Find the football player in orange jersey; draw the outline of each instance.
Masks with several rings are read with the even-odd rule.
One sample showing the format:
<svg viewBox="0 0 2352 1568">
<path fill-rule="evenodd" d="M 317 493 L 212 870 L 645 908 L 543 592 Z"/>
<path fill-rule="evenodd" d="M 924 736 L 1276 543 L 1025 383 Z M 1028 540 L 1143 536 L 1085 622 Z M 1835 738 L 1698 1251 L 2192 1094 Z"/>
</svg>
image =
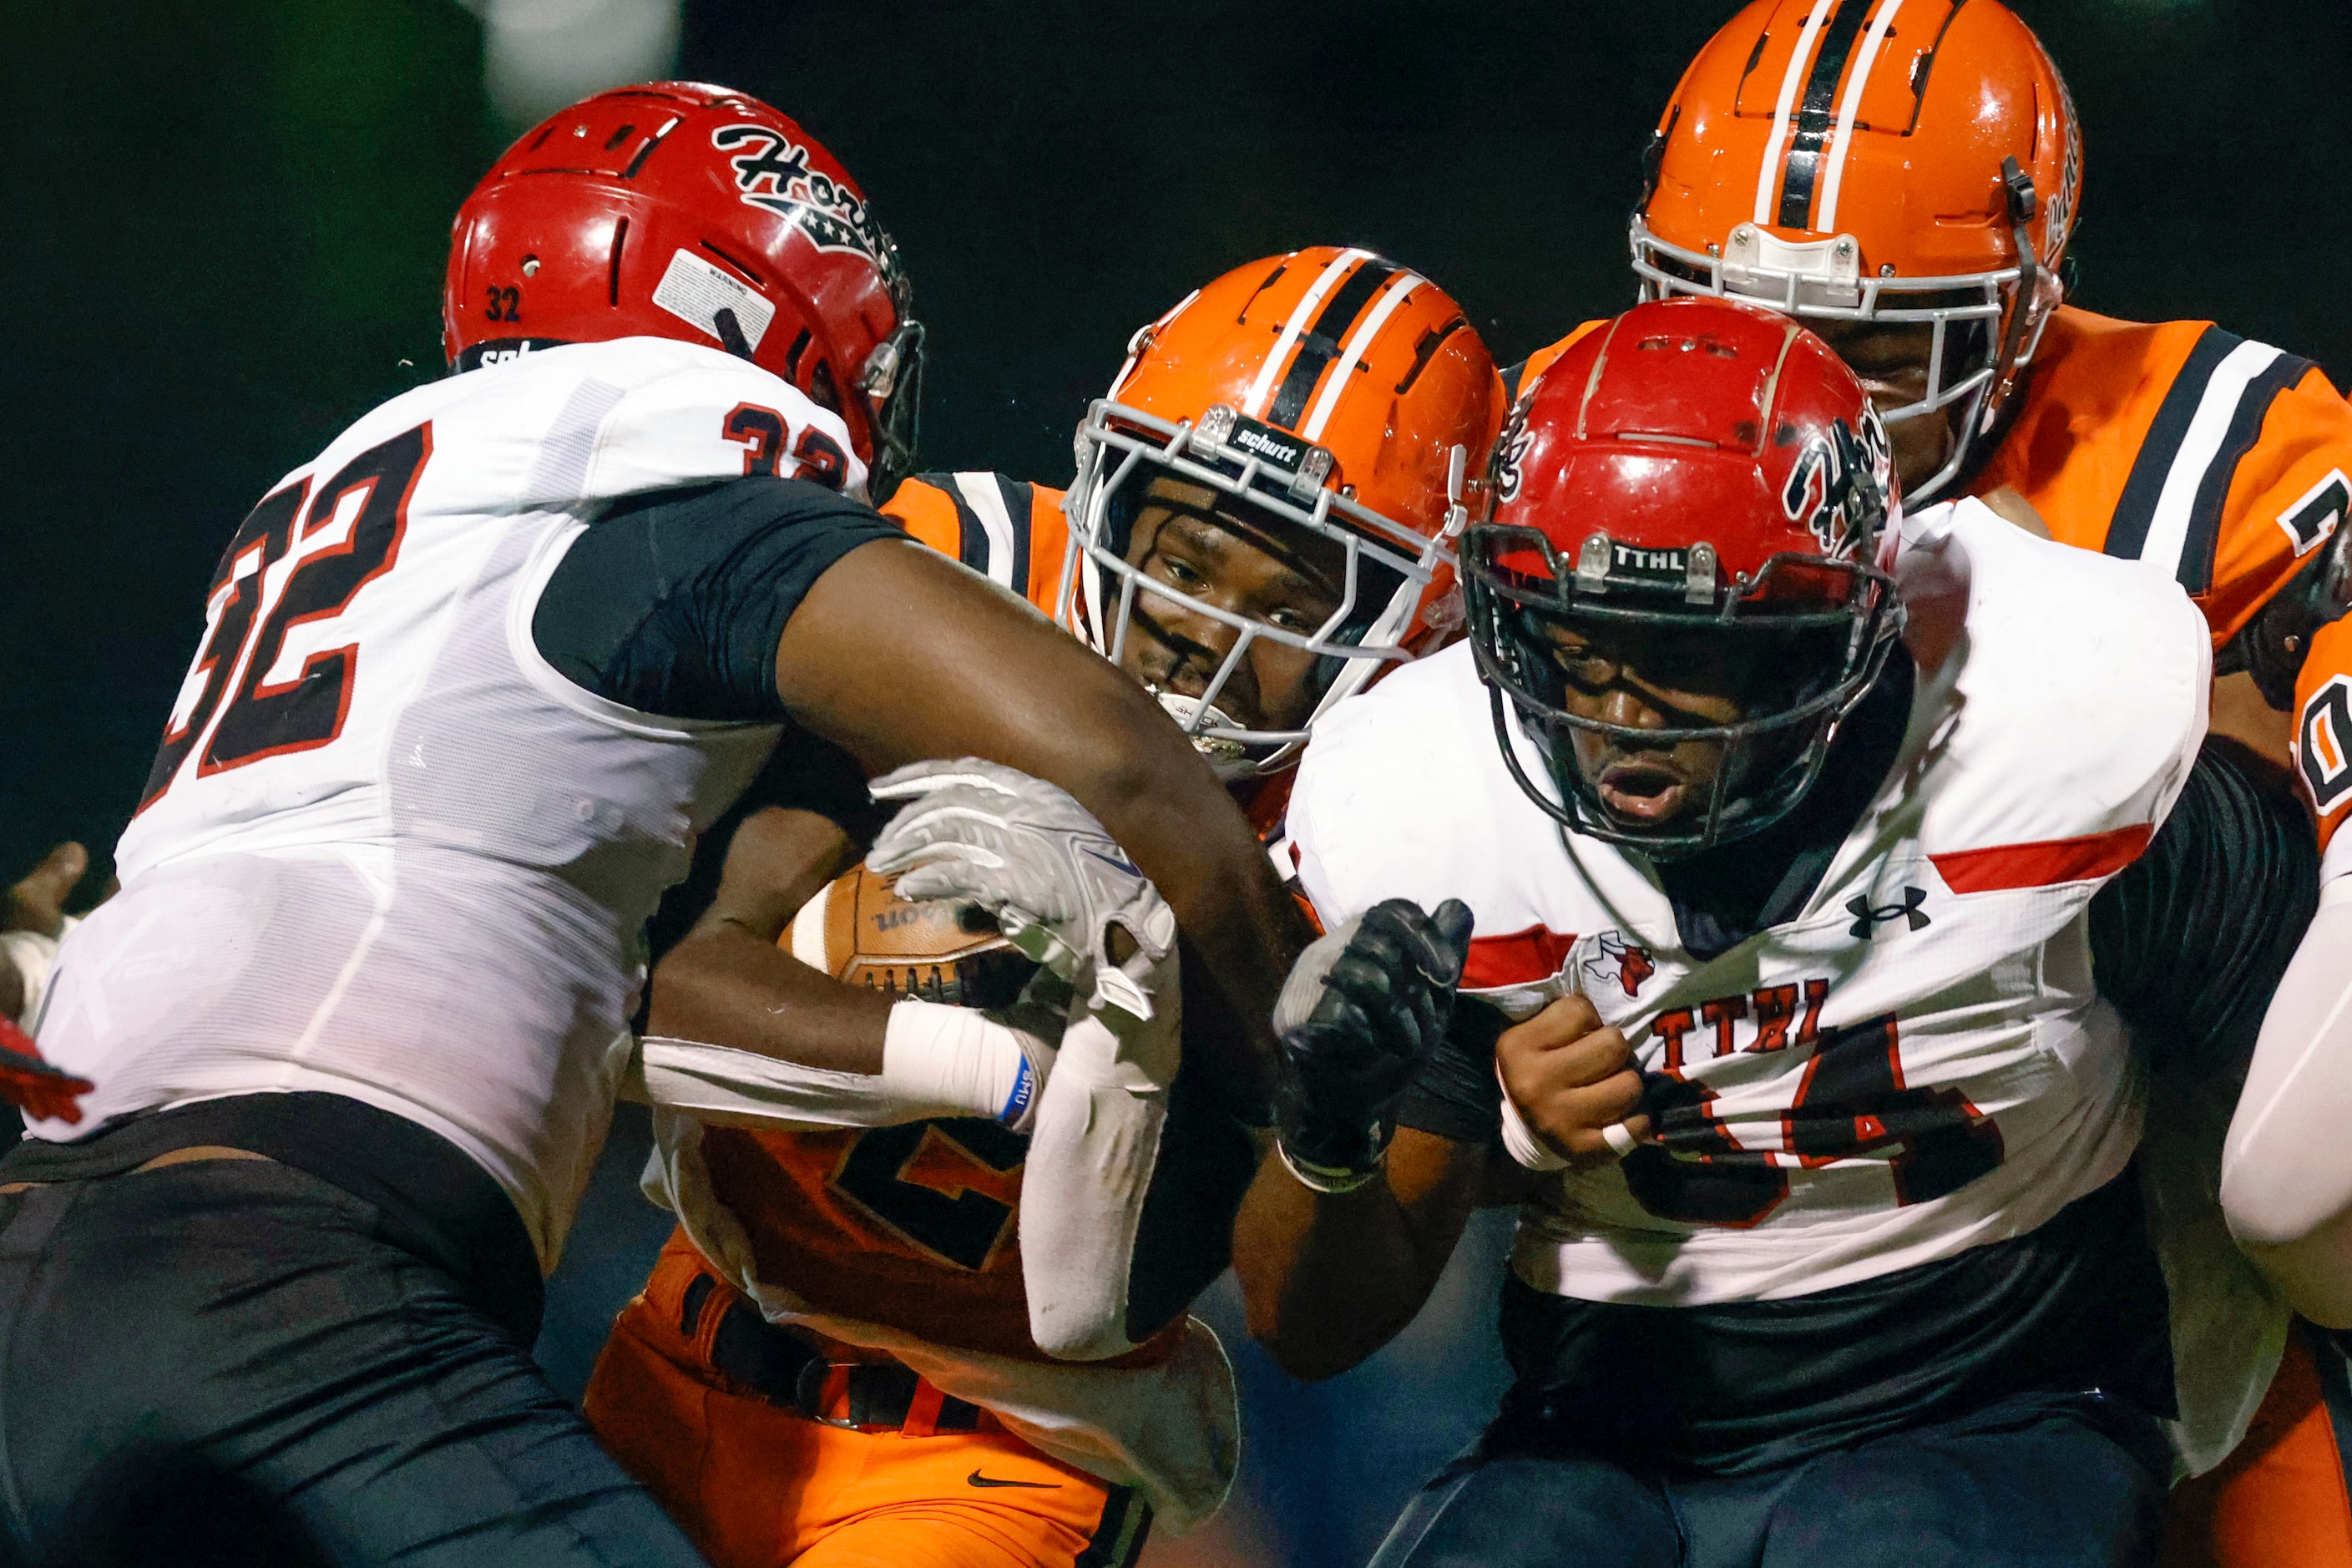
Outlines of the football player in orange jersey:
<svg viewBox="0 0 2352 1568">
<path fill-rule="evenodd" d="M 587 1394 L 591 1422 L 721 1568 L 742 1564 L 1127 1564 L 1152 1520 L 1181 1531 L 1219 1506 L 1238 1458 L 1232 1379 L 1215 1338 L 1183 1308 L 1225 1266 L 1234 1212 L 1256 1164 L 1256 1146 L 1212 1079 L 1182 1074 L 1148 1111 L 1095 1090 L 1085 1136 L 1047 1147 L 1058 1095 L 1077 1088 L 1074 1028 L 1055 1058 L 1000 1044 L 997 1070 L 946 1120 L 915 1096 L 883 1125 L 781 1131 L 665 1121 L 656 1186 L 683 1221 L 640 1297 L 622 1313 Z M 1210 284 L 1137 334 L 1109 394 L 1088 410 L 1069 494 L 978 472 L 910 479 L 888 504 L 908 531 L 1027 598 L 1155 691 L 1272 837 L 1293 759 L 1314 716 L 1452 628 L 1450 546 L 1503 414 L 1503 391 L 1484 345 L 1450 298 L 1419 276 L 1363 250 L 1318 247 L 1252 263 Z M 656 973 L 649 1069 L 679 1040 L 756 1044 L 867 1084 L 889 1084 L 894 1044 L 908 1031 L 1010 1027 L 999 957 L 934 905 L 879 902 L 884 879 L 860 866 L 862 800 L 760 813 L 737 834 L 717 903 Z M 1033 1104 L 1019 1087 L 1028 1061 L 1052 1074 Z M 871 990 L 839 976 L 889 977 Z"/>
<path fill-rule="evenodd" d="M 2066 305 L 2066 247 L 2081 206 L 2084 153 L 2073 105 L 2059 71 L 2025 25 L 1998 0 L 1754 0 L 1700 50 L 1653 136 L 1630 240 L 1643 294 L 1724 293 L 1799 314 L 1862 374 L 1887 424 L 1906 500 L 1978 494 L 2023 525 L 2175 577 L 2208 616 L 2221 671 L 2215 729 L 2247 735 L 2276 760 L 2285 731 L 2271 710 L 2295 710 L 2294 769 L 2330 853 L 2322 878 L 2336 892 L 2308 932 L 2265 1021 L 2222 1194 L 2231 1226 L 2299 1308 L 2334 1324 L 2352 1323 L 2352 1165 L 2319 1175 L 2308 1164 L 2352 1091 L 2295 1078 L 2306 1062 L 2351 1059 L 2352 837 L 2333 837 L 2352 803 L 2352 626 L 2336 624 L 2352 595 L 2344 517 L 2352 502 L 2352 410 L 2311 363 L 2205 322 L 2128 323 Z M 2352 1515 L 2332 1425 L 2299 1338 L 2256 1430 L 2266 1436 L 2181 1498 L 2171 1552 L 2182 1561 L 2267 1562 L 2290 1532 L 2319 1542 L 2294 1561 L 2352 1564 Z M 2210 1470 L 2243 1430 L 2252 1403 L 2237 1391 L 2269 1375 L 2282 1338 L 2274 1318 L 2259 1331 L 2180 1329 L 2184 1397 L 2214 1412 L 2183 1426 L 2184 1468 Z M 2259 1295 L 2228 1257 L 2175 1260 L 2176 1294 Z M 1517 379 L 1530 383 L 1587 328 L 1531 357 Z"/>
</svg>

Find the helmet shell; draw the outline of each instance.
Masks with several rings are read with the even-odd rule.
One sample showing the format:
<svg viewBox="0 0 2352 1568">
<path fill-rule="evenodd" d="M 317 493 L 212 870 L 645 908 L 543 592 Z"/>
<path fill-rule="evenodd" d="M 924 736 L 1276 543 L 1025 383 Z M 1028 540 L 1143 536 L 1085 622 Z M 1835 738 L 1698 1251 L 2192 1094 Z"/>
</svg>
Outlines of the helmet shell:
<svg viewBox="0 0 2352 1568">
<path fill-rule="evenodd" d="M 2057 270 L 2079 212 L 2084 153 L 2075 111 L 2062 76 L 2032 31 L 1998 0 L 1755 0 L 1704 47 L 1677 86 L 1651 142 L 1647 187 L 1630 227 L 1633 261 L 1646 297 L 1691 292 L 1739 295 L 1802 316 L 1933 328 L 1927 389 L 1910 404 L 1883 411 L 1890 423 L 1952 409 L 1957 438 L 1939 470 L 1913 485 L 1908 500 L 1926 500 L 1961 478 L 2009 402 L 2063 291 Z"/>
<path fill-rule="evenodd" d="M 788 117 L 750 97 L 709 83 L 656 82 L 600 92 L 554 115 L 516 142 L 483 178 L 457 214 L 444 297 L 445 353 L 460 371 L 543 345 L 651 335 L 730 348 L 841 414 L 868 466 L 891 440 L 893 420 L 912 416 L 892 405 L 912 391 L 919 328 L 909 333 L 910 292 L 893 242 L 874 219 L 862 191 L 835 157 Z"/>
<path fill-rule="evenodd" d="M 1717 563 L 1710 606 L 1755 581 L 1776 555 L 1870 562 L 1891 551 L 1895 535 L 1886 505 L 1892 470 L 1885 437 L 1860 382 L 1826 345 L 1790 318 L 1729 300 L 1685 297 L 1642 304 L 1573 344 L 1522 397 L 1496 455 L 1492 522 L 1534 528 L 1572 563 L 1596 533 L 1633 554 L 1685 552 L 1704 543 Z M 1638 566 L 1612 558 L 1610 569 L 1633 584 L 1645 576 Z"/>
<path fill-rule="evenodd" d="M 1133 336 L 1122 368 L 1077 435 L 1077 472 L 1066 503 L 1073 525 L 1058 612 L 1070 627 L 1118 658 L 1139 595 L 1173 602 L 1231 628 L 1234 642 L 1203 694 L 1162 693 L 1162 700 L 1228 776 L 1275 772 L 1295 759 L 1307 731 L 1243 729 L 1214 705 L 1256 638 L 1286 642 L 1330 660 L 1317 715 L 1390 667 L 1435 645 L 1460 625 L 1451 542 L 1470 514 L 1507 400 L 1488 351 L 1458 304 L 1423 276 L 1360 247 L 1314 247 L 1247 263 L 1197 290 Z M 1321 536 L 1347 563 L 1343 607 L 1311 635 L 1247 621 L 1146 575 L 1125 559 L 1124 508 L 1161 473 L 1225 492 L 1273 527 Z"/>
</svg>

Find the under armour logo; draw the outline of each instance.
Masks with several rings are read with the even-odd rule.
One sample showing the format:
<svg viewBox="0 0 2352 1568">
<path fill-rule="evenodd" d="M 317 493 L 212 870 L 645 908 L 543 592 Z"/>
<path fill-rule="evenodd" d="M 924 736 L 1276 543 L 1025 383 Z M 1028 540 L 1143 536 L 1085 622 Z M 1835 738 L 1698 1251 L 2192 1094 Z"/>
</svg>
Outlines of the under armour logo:
<svg viewBox="0 0 2352 1568">
<path fill-rule="evenodd" d="M 1849 900 L 1845 909 L 1856 918 L 1850 930 L 1850 935 L 1865 940 L 1873 938 L 1875 925 L 1900 918 L 1906 921 L 1909 930 L 1916 931 L 1931 924 L 1930 918 L 1921 910 L 1927 896 L 1923 889 L 1906 887 L 1903 903 L 1882 906 L 1872 906 L 1865 896 L 1858 896 Z"/>
</svg>

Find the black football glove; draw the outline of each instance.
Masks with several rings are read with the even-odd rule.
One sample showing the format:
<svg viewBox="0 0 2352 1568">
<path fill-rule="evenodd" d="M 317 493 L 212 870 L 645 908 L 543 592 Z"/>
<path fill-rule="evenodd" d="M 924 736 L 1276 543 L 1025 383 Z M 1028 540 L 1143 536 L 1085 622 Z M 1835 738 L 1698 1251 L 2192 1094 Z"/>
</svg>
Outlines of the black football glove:
<svg viewBox="0 0 2352 1568">
<path fill-rule="evenodd" d="M 1275 1024 L 1279 1039 L 1276 1113 L 1279 1149 L 1294 1174 L 1315 1190 L 1338 1194 L 1362 1184 L 1377 1174 L 1394 1130 L 1397 1104 L 1417 1070 L 1445 1033 L 1465 961 L 1473 917 L 1465 903 L 1448 900 L 1432 916 L 1405 900 L 1389 900 L 1308 947 L 1293 968 L 1277 1006 Z"/>
</svg>

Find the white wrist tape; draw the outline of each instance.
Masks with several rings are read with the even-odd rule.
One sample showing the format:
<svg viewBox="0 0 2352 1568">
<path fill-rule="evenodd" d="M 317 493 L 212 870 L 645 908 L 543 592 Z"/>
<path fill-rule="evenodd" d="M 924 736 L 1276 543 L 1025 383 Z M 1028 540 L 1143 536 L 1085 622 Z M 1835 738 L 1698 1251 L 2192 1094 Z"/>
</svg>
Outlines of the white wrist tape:
<svg viewBox="0 0 2352 1568">
<path fill-rule="evenodd" d="M 891 1007 L 886 1029 L 881 1082 L 885 1094 L 895 1100 L 937 1108 L 935 1113 L 989 1117 L 1025 1131 L 1051 1054 L 1043 1042 L 974 1010 L 910 999 Z"/>
<path fill-rule="evenodd" d="M 1501 1102 L 1501 1131 L 1505 1148 L 1517 1164 L 1528 1170 L 1542 1173 L 1565 1169 L 1570 1162 L 1539 1139 L 1523 1119 L 1506 1085 Z M 1502 1080 L 1499 1062 L 1496 1070 L 1498 1084 Z"/>
</svg>

